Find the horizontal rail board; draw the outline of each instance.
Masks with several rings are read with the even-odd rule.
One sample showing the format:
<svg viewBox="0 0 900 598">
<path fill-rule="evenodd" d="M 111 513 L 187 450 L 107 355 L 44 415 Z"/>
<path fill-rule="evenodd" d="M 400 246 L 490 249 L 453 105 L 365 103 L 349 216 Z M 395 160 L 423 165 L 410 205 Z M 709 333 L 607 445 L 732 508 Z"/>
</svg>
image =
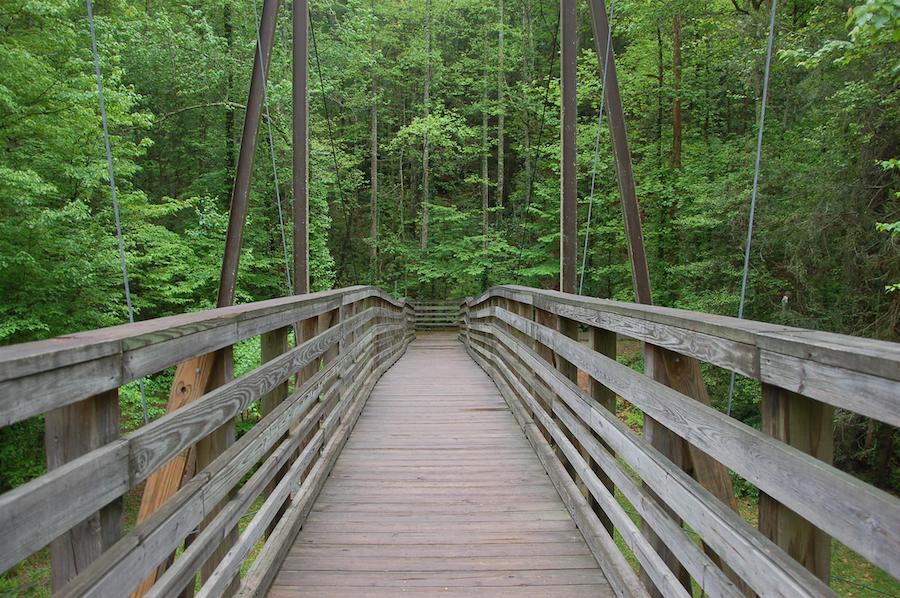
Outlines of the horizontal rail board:
<svg viewBox="0 0 900 598">
<path fill-rule="evenodd" d="M 342 367 L 365 346 L 368 339 L 362 337 L 356 350 L 339 357 L 327 365 L 217 458 L 179 491 L 176 495 L 105 553 L 63 590 L 62 596 L 81 596 L 90 594 L 109 595 L 130 591 L 176 548 L 179 542 L 208 514 L 208 510 L 220 502 L 249 469 L 269 450 L 308 409 L 310 405 L 319 401 L 319 392 L 333 378 L 339 375 Z M 369 330 L 366 335 L 377 336 L 377 326 Z"/>
<path fill-rule="evenodd" d="M 678 467 L 666 458 L 645 439 L 633 433 L 627 425 L 586 395 L 575 385 L 549 366 L 537 354 L 503 331 L 492 329 L 484 333 L 496 337 L 497 341 L 486 339 L 491 344 L 499 343 L 508 351 L 513 352 L 561 398 L 565 407 L 554 401 L 553 411 L 570 429 L 599 463 L 608 462 L 606 451 L 588 435 L 581 433 L 571 414 L 577 415 L 579 420 L 588 424 L 647 484 L 745 580 L 762 595 L 772 596 L 831 595 L 821 582 Z M 612 467 L 608 472 L 623 492 L 630 479 L 617 474 Z M 646 504 L 632 502 L 640 511 Z M 523 368 L 518 368 L 520 376 L 528 372 Z"/>
<path fill-rule="evenodd" d="M 900 344 L 788 327 L 682 310 L 596 299 L 524 287 L 505 286 L 492 288 L 480 298 L 467 303 L 472 308 L 485 299 L 500 297 L 524 303 L 555 314 L 666 348 L 802 394 L 811 398 L 900 427 Z"/>
<path fill-rule="evenodd" d="M 348 289 L 321 292 L 162 318 L 30 343 L 0 348 L 0 427 L 5 426 L 108 390 L 174 365 L 190 357 L 214 351 L 244 339 L 334 310 L 349 301 L 377 297 L 399 307 L 401 303 L 377 289 L 369 287 L 352 287 Z"/>
<path fill-rule="evenodd" d="M 126 437 L 74 460 L 51 472 L 0 496 L 0 536 L 9 539 L 0 546 L 0 570 L 6 570 L 109 502 L 120 489 L 119 496 L 142 481 L 173 457 L 228 421 L 249 404 L 282 382 L 292 373 L 315 359 L 338 341 L 341 335 L 364 324 L 381 312 L 380 308 L 370 308 L 249 373 L 205 395 L 196 401 L 141 428 Z M 60 510 L 54 498 L 71 495 L 72 487 L 83 489 L 76 502 Z M 41 521 L 40 525 L 23 526 L 22 521 Z M 101 477 L 96 475 L 101 463 L 104 468 Z M 115 455 L 117 460 L 113 462 L 109 455 Z"/>
<path fill-rule="evenodd" d="M 493 307 L 480 310 L 473 318 L 495 317 L 545 345 L 636 406 L 663 425 L 730 468 L 780 502 L 799 513 L 811 522 L 895 576 L 900 577 L 900 538 L 895 532 L 900 528 L 900 500 L 802 452 L 728 417 L 577 343 L 556 331 L 503 309 Z M 478 325 L 484 332 L 490 332 L 490 326 Z"/>
</svg>

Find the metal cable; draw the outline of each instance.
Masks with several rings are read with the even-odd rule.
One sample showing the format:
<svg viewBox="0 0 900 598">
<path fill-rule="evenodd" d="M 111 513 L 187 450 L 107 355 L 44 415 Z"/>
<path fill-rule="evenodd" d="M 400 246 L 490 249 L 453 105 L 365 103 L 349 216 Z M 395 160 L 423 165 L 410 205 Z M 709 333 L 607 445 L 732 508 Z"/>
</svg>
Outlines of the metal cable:
<svg viewBox="0 0 900 598">
<path fill-rule="evenodd" d="M 747 287 L 753 230 L 758 193 L 761 159 L 769 81 L 771 68 L 776 17 L 777 0 L 772 0 L 763 86 L 756 147 L 755 169 L 752 188 L 747 235 L 745 247 L 741 289 L 739 303 L 738 319 L 743 319 Z M 736 373 L 732 371 L 729 384 L 726 414 L 731 415 Z"/>
<path fill-rule="evenodd" d="M 286 238 L 281 195 L 276 163 L 276 155 L 272 130 L 267 89 L 267 74 L 268 66 L 265 62 L 261 46 L 260 27 L 260 18 L 257 0 L 253 0 L 253 4 L 256 26 L 257 52 L 261 68 L 263 99 L 263 103 L 265 111 L 267 130 L 275 191 L 281 240 L 284 258 L 287 287 L 289 295 L 293 293 L 291 274 L 291 265 L 286 243 Z"/>
<path fill-rule="evenodd" d="M 129 278 L 125 253 L 120 215 L 108 127 L 108 122 L 105 104 L 105 98 L 103 90 L 93 13 L 91 0 L 85 0 L 91 41 L 91 47 L 98 94 L 102 128 L 114 216 L 124 291 L 129 322 L 134 324 L 134 317 Z M 149 421 L 149 416 L 143 377 L 139 382 L 143 418 L 145 426 Z"/>
<path fill-rule="evenodd" d="M 613 24 L 615 0 L 611 0 L 610 5 L 609 24 L 601 84 L 602 90 L 597 122 L 597 134 L 596 134 L 592 169 L 588 211 L 584 239 L 582 263 L 580 275 L 578 294 L 582 295 L 585 273 L 590 227 L 592 219 L 592 208 L 595 191 L 595 184 L 599 154 L 599 148 L 603 116 L 603 112 L 606 93 L 606 86 L 611 44 L 611 35 Z"/>
<path fill-rule="evenodd" d="M 326 117 L 326 121 L 336 179 L 335 183 L 337 187 L 342 205 L 346 207 L 346 203 L 341 182 L 339 165 L 333 131 L 332 119 L 325 92 L 323 75 L 316 41 L 314 24 L 311 11 L 308 8 L 310 34 L 313 47 L 317 71 L 319 80 L 323 106 Z"/>
</svg>

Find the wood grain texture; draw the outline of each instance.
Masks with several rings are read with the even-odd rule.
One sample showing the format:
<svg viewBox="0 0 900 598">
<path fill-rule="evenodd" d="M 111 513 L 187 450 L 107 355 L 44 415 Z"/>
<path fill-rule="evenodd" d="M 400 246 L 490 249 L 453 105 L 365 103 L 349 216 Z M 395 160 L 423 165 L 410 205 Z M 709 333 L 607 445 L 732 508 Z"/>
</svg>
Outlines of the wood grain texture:
<svg viewBox="0 0 900 598">
<path fill-rule="evenodd" d="M 336 360 L 320 372 L 275 409 L 262 421 L 216 459 L 146 521 L 135 529 L 64 590 L 63 595 L 79 596 L 94 592 L 110 592 L 124 589 L 128 591 L 175 548 L 180 540 L 204 518 L 210 513 L 211 508 L 222 500 L 252 466 L 263 456 L 318 398 L 323 386 L 340 371 L 341 360 Z M 377 327 L 370 330 L 367 335 L 375 336 L 379 331 Z M 371 339 L 362 338 L 361 347 Z"/>
<path fill-rule="evenodd" d="M 698 312 L 585 297 L 552 291 L 511 285 L 495 287 L 468 303 L 475 311 L 488 305 L 492 298 L 505 297 L 594 326 L 598 326 L 681 353 L 810 397 L 900 427 L 900 344 L 789 327 Z"/>
<path fill-rule="evenodd" d="M 48 470 L 53 470 L 119 438 L 119 396 L 117 390 L 105 392 L 86 400 L 54 410 L 45 416 L 45 445 Z M 119 539 L 122 533 L 122 500 L 117 498 L 96 512 L 90 514 L 82 521 L 54 540 L 50 545 L 52 587 L 56 592 L 87 567 Z M 37 518 L 31 525 L 42 525 L 41 520 Z M 19 525 L 27 524 L 19 520 Z"/>
<path fill-rule="evenodd" d="M 576 386 L 543 363 L 542 359 L 503 331 L 488 329 L 486 343 L 490 346 L 492 336 L 520 357 L 527 366 L 546 380 L 574 414 L 610 444 L 611 448 L 669 505 L 685 518 L 687 523 L 762 595 L 783 596 L 832 596 L 828 588 L 761 534 L 748 525 L 742 518 L 716 499 L 697 482 L 652 447 L 647 440 L 635 435 L 622 421 L 594 402 Z"/>
<path fill-rule="evenodd" d="M 373 287 L 359 286 L 185 314 L 74 334 L 45 341 L 0 347 L 0 426 L 4 426 L 122 385 L 128 382 L 177 364 L 194 356 L 211 352 L 239 341 L 335 309 L 349 298 L 376 298 L 392 310 L 404 309 L 404 303 Z M 21 396 L 29 396 L 29 401 L 21 401 Z"/>
<path fill-rule="evenodd" d="M 499 394 L 450 334 L 420 334 L 402 359 L 376 385 L 355 428 L 272 585 L 270 595 L 327 586 L 331 595 L 355 596 L 374 588 L 397 593 L 407 588 L 479 588 L 482 593 L 517 584 L 522 590 L 536 584 L 546 596 L 571 595 L 571 585 L 591 585 L 600 592 L 594 595 L 611 595 L 605 579 L 586 547 Z M 474 486 L 459 483 L 473 471 L 485 482 Z M 529 521 L 532 504 L 551 519 Z M 511 475 L 530 479 L 527 485 L 517 486 L 504 482 Z M 503 454 L 524 456 L 509 462 Z M 425 434 L 417 425 L 429 424 Z M 419 478 L 427 470 L 428 483 Z M 477 389 L 466 395 L 469 384 Z"/>
<path fill-rule="evenodd" d="M 629 476 L 589 428 L 577 419 L 561 400 L 553 404 L 554 411 L 568 431 L 583 443 L 583 449 L 602 466 L 606 475 L 614 478 L 625 496 L 648 523 L 697 580 L 705 594 L 712 596 L 739 596 L 737 589 L 702 552 L 680 526 L 651 497 L 649 493 Z M 570 459 L 608 517 L 613 519 L 626 544 L 638 557 L 655 585 L 665 595 L 684 595 L 684 590 L 662 561 L 655 556 L 649 543 L 640 534 L 637 528 L 604 484 L 601 477 L 588 468 L 588 461 L 576 454 L 575 445 L 568 440 L 558 427 L 552 427 L 557 444 L 566 451 Z M 495 342 L 492 353 L 476 347 L 486 359 L 490 359 L 513 387 L 520 386 L 519 380 L 533 378 L 535 374 L 530 371 L 524 363 Z M 534 413 L 549 426 L 551 424 L 549 414 L 535 408 Z M 517 395 L 537 407 L 535 398 L 522 393 L 523 385 Z"/>
<path fill-rule="evenodd" d="M 762 420 L 762 431 L 828 464 L 832 463 L 834 450 L 833 407 L 776 387 L 764 385 L 761 408 Z M 761 491 L 759 503 L 759 530 L 827 584 L 831 582 L 831 537 L 799 515 Z"/>
<path fill-rule="evenodd" d="M 784 504 L 800 513 L 816 525 L 894 575 L 900 576 L 900 538 L 893 531 L 900 528 L 900 500 L 793 448 L 693 400 L 583 346 L 548 328 L 501 309 L 489 308 L 489 315 L 503 320 L 565 355 L 579 367 L 708 454 L 714 454 L 722 464 L 732 469 Z M 491 329 L 480 325 L 488 333 Z"/>
</svg>

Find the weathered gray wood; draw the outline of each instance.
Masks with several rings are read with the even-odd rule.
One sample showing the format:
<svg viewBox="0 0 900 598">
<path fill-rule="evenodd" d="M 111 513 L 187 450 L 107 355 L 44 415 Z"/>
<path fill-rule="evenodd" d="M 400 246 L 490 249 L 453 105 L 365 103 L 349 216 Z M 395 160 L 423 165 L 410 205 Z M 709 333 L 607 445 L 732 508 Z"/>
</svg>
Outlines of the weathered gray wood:
<svg viewBox="0 0 900 598">
<path fill-rule="evenodd" d="M 260 342 L 261 363 L 265 363 L 287 352 L 288 350 L 288 328 L 280 328 L 261 335 Z M 288 393 L 288 386 L 287 379 L 271 391 L 262 396 L 260 403 L 260 413 L 264 416 L 273 410 L 275 406 L 285 399 Z"/>
<path fill-rule="evenodd" d="M 4 426 L 111 389 L 178 363 L 192 356 L 211 352 L 239 341 L 333 309 L 348 297 L 376 297 L 399 309 L 404 304 L 372 287 L 352 287 L 180 315 L 71 335 L 55 339 L 0 348 L 0 426 Z M 20 401 L 21 396 L 28 396 L 30 401 Z"/>
<path fill-rule="evenodd" d="M 45 419 L 45 445 L 48 470 L 52 471 L 86 454 L 119 438 L 119 398 L 117 390 L 105 392 L 91 398 L 49 412 Z M 86 568 L 122 536 L 122 500 L 117 498 L 89 516 L 53 541 L 50 546 L 52 587 L 56 592 Z M 39 526 L 44 523 L 39 519 L 30 524 Z M 21 519 L 17 525 L 28 525 Z"/>
<path fill-rule="evenodd" d="M 617 548 L 612 538 L 594 515 L 589 505 L 557 457 L 553 447 L 546 440 L 543 433 L 526 414 L 513 396 L 512 390 L 496 372 L 490 363 L 477 354 L 473 345 L 469 345 L 470 355 L 492 378 L 507 401 L 562 500 L 578 526 L 583 537 L 617 596 L 624 597 L 629 596 L 644 597 L 648 596 L 631 568 Z"/>
<path fill-rule="evenodd" d="M 373 573 L 373 583 L 390 584 L 383 574 L 395 568 L 419 569 L 419 550 L 434 563 L 444 553 L 456 563 L 447 567 L 476 579 L 490 564 L 482 559 L 463 560 L 462 548 L 470 555 L 491 554 L 499 561 L 502 555 L 497 549 L 514 540 L 513 551 L 537 542 L 549 549 L 533 549 L 527 563 L 538 569 L 561 562 L 557 556 L 540 556 L 560 553 L 559 543 L 544 543 L 551 538 L 581 543 L 580 559 L 589 554 L 582 541 L 496 391 L 452 339 L 452 334 L 420 335 L 406 357 L 379 382 L 326 484 L 281 570 L 283 574 L 272 588 L 287 588 L 297 570 L 306 570 L 307 559 L 296 560 L 296 550 L 312 546 L 332 551 L 338 542 L 344 556 L 333 561 L 330 586 L 336 590 L 365 563 L 356 557 L 357 551 L 371 555 L 374 542 L 382 555 L 405 553 L 403 562 L 384 557 L 385 567 Z M 489 484 L 460 484 L 444 481 L 446 472 L 475 471 L 488 465 L 495 481 L 502 480 L 498 472 L 518 471 L 527 465 L 551 503 L 536 498 L 535 487 Z M 530 504 L 554 509 L 565 518 L 531 522 L 523 517 L 501 521 L 492 516 L 502 505 L 503 513 L 531 514 Z M 428 467 L 435 481 L 426 485 L 406 476 L 387 485 L 379 482 L 398 467 L 416 472 Z M 492 459 L 512 439 L 518 454 L 531 456 L 513 462 Z M 410 573 L 427 584 L 444 578 L 439 572 Z M 470 511 L 484 513 L 485 500 L 491 500 L 487 518 L 465 523 Z M 457 393 L 470 393 L 472 398 L 441 395 L 451 380 Z M 523 571 L 523 564 L 516 564 L 516 551 L 502 561 L 516 571 Z M 367 480 L 347 478 L 348 472 L 363 472 Z M 554 595 L 555 585 L 544 586 L 545 595 Z M 596 573 L 598 568 L 593 561 L 581 561 Z M 492 499 L 502 492 L 515 501 Z M 487 396 L 480 386 L 494 389 Z M 355 588 L 345 588 L 353 596 Z M 467 583 L 458 577 L 456 584 Z M 604 584 L 598 588 L 604 596 Z M 423 517 L 409 516 L 421 512 Z"/>
<path fill-rule="evenodd" d="M 510 372 L 504 360 L 493 358 L 487 350 L 476 347 L 475 350 L 481 352 L 484 357 L 492 360 L 492 367 L 503 376 L 508 387 L 512 388 L 513 396 L 508 400 L 516 400 L 532 404 L 533 413 L 540 419 L 553 436 L 556 443 L 557 450 L 563 452 L 568 462 L 576 471 L 580 479 L 614 522 L 626 544 L 638 558 L 642 566 L 642 571 L 648 572 L 656 587 L 667 596 L 689 596 L 640 532 L 616 500 L 600 482 L 590 469 L 589 464 L 580 456 L 580 448 L 573 443 L 554 420 L 541 409 L 517 376 Z M 588 519 L 595 517 L 591 504 L 585 499 L 584 505 L 587 509 L 580 516 Z"/>
<path fill-rule="evenodd" d="M 509 335 L 501 331 L 485 327 L 484 332 L 495 337 L 511 351 L 515 352 L 538 375 L 544 377 L 570 409 L 604 439 L 664 500 L 686 519 L 687 523 L 762 595 L 787 596 L 808 595 L 812 596 L 831 595 L 822 583 L 714 497 L 687 474 L 650 446 L 646 440 L 632 433 L 626 425 L 608 411 L 597 405 L 579 389 L 543 363 L 540 358 Z"/>
<path fill-rule="evenodd" d="M 588 324 L 603 327 L 770 383 L 796 391 L 803 380 L 823 380 L 802 389 L 803 395 L 900 427 L 900 344 L 808 330 L 683 310 L 598 299 L 518 286 L 493 287 L 471 303 L 474 309 L 494 297 L 512 298 Z M 804 372 L 815 372 L 815 376 L 803 376 Z"/>
<path fill-rule="evenodd" d="M 145 596 L 149 597 L 163 598 L 176 595 L 187 585 L 193 582 L 200 565 L 210 556 L 217 546 L 220 534 L 226 529 L 233 527 L 263 489 L 274 477 L 300 444 L 300 439 L 319 417 L 319 409 L 315 406 L 304 417 L 299 427 L 291 432 L 281 444 L 220 512 L 213 523 L 203 530 L 157 582 Z M 310 454 L 319 447 L 309 449 Z M 229 556 L 237 546 L 228 551 Z"/>
<path fill-rule="evenodd" d="M 269 416 L 218 457 L 207 469 L 201 472 L 157 512 L 136 528 L 92 566 L 87 572 L 65 588 L 64 595 L 81 595 L 91 592 L 127 591 L 172 551 L 183 536 L 208 514 L 209 507 L 218 503 L 241 478 L 298 418 L 300 412 L 316 401 L 323 385 L 337 374 L 341 362 L 337 359 L 275 409 Z M 377 331 L 373 329 L 366 334 L 374 336 Z M 364 339 L 359 346 L 364 346 L 368 339 Z"/>
<path fill-rule="evenodd" d="M 761 407 L 762 421 L 762 431 L 828 464 L 832 463 L 834 446 L 833 407 L 770 385 L 763 385 L 763 394 Z M 759 505 L 759 529 L 800 563 L 826 583 L 830 583 L 831 561 L 831 538 L 799 515 L 761 491 Z"/>
<path fill-rule="evenodd" d="M 278 568 L 305 518 L 311 508 L 348 437 L 365 402 L 358 399 L 346 420 L 340 425 L 330 441 L 326 444 L 319 459 L 305 479 L 298 493 L 293 497 L 289 506 L 246 575 L 242 580 L 239 596 L 263 596 L 271 585 Z M 402 353 L 402 348 L 390 355 L 372 374 L 366 382 L 366 389 L 360 394 L 364 399 L 374 382 Z"/>
<path fill-rule="evenodd" d="M 712 596 L 741 596 L 739 591 L 693 541 L 651 497 L 649 493 L 623 470 L 604 443 L 597 439 L 591 429 L 578 419 L 560 400 L 553 404 L 553 409 L 563 423 L 579 440 L 595 461 L 601 465 L 606 475 L 614 481 L 645 521 L 650 523 L 669 548 L 679 559 L 699 583 L 705 594 Z M 630 548 L 644 560 L 648 558 L 646 552 L 650 547 L 604 485 L 601 490 L 602 479 L 593 472 L 588 473 L 584 459 L 579 464 L 580 474 L 588 481 L 594 494 L 603 493 L 598 499 L 605 510 L 613 509 L 617 525 L 626 525 L 630 535 L 622 534 Z M 504 374 L 507 380 L 514 376 L 521 380 L 535 376 L 518 357 L 514 357 L 503 345 L 492 342 L 493 353 L 502 353 L 508 367 L 512 366 L 516 373 L 507 370 Z M 560 441 L 561 432 L 557 429 L 554 434 L 558 443 L 571 453 L 574 449 L 572 443 Z M 660 560 L 649 565 L 656 568 L 656 578 L 662 573 L 669 574 Z M 549 425 L 551 419 L 545 414 L 536 412 Z M 675 586 L 676 593 L 683 593 L 682 586 Z M 535 401 L 534 397 L 525 395 L 525 401 Z M 592 403 L 593 408 L 603 408 L 599 403 Z"/>
<path fill-rule="evenodd" d="M 617 347 L 617 337 L 615 332 L 601 328 L 591 327 L 590 332 L 590 345 L 594 351 L 604 355 L 611 359 L 616 359 Z M 604 386 L 593 378 L 589 378 L 589 391 L 592 398 L 611 413 L 616 413 L 616 396 L 614 392 Z M 604 473 L 602 466 L 595 472 L 610 492 L 615 495 L 615 485 L 609 475 Z M 613 535 L 614 527 L 611 520 L 600 510 L 595 509 L 603 525 Z"/>
<path fill-rule="evenodd" d="M 329 421 L 320 428 L 307 445 L 284 478 L 270 495 L 243 533 L 239 543 L 233 547 L 209 581 L 202 587 L 199 596 L 220 596 L 238 573 L 243 562 L 263 533 L 275 517 L 290 493 L 295 490 L 295 486 L 301 475 L 318 455 L 318 450 L 329 438 L 331 431 L 335 429 L 343 413 L 343 409 L 337 409 L 325 419 Z M 358 363 L 355 371 L 367 370 L 380 360 L 378 356 L 373 356 L 367 361 Z M 388 358 L 399 350 L 399 346 L 392 346 L 385 350 L 382 358 Z M 359 396 L 363 401 L 368 394 L 367 389 Z M 350 391 L 346 396 L 354 398 L 354 391 Z M 303 483 L 312 484 L 309 477 Z M 272 541 L 279 542 L 277 535 Z"/>
<path fill-rule="evenodd" d="M 801 514 L 816 525 L 894 575 L 900 576 L 900 538 L 892 531 L 900 528 L 900 500 L 791 447 L 645 377 L 625 366 L 602 356 L 548 328 L 501 309 L 489 308 L 486 314 L 500 319 L 546 344 L 689 442 L 711 455 L 771 496 Z"/>
</svg>

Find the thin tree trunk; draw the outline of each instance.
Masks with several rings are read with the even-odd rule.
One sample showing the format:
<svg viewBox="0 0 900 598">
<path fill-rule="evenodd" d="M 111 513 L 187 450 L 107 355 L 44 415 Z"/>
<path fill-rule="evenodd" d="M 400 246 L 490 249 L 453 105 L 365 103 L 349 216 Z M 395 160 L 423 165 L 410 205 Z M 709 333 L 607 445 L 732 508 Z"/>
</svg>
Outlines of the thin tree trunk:
<svg viewBox="0 0 900 598">
<path fill-rule="evenodd" d="M 486 251 L 488 238 L 489 218 L 489 183 L 488 178 L 489 174 L 488 170 L 489 150 L 488 127 L 488 100 L 487 69 L 485 71 L 483 90 L 482 115 L 482 155 L 481 159 L 482 179 L 481 191 L 482 197 L 482 225 L 483 241 L 482 246 Z"/>
<path fill-rule="evenodd" d="M 225 188 L 230 191 L 235 164 L 234 145 L 234 109 L 228 108 L 225 112 L 224 132 L 225 152 Z M 233 35 L 232 10 L 230 2 L 226 1 L 223 6 L 223 23 L 224 35 L 226 40 L 227 56 L 231 58 L 233 47 Z M 230 101 L 233 89 L 233 74 L 230 62 L 226 64 L 227 71 L 226 86 L 226 101 Z"/>
<path fill-rule="evenodd" d="M 377 100 L 377 82 L 373 70 L 371 86 L 371 150 L 370 163 L 371 177 L 370 190 L 371 194 L 370 215 L 371 261 L 372 279 L 377 281 L 378 271 L 378 145 L 378 123 Z M 375 57 L 376 49 L 376 41 L 374 35 L 371 41 L 372 53 Z M 372 8 L 374 14 L 374 2 Z"/>
<path fill-rule="evenodd" d="M 663 96 L 664 76 L 663 53 L 662 31 L 661 26 L 657 23 L 657 77 L 658 81 L 657 92 L 657 120 L 656 125 L 657 147 L 657 157 L 658 165 L 662 166 L 662 132 L 663 110 Z"/>
<path fill-rule="evenodd" d="M 498 117 L 497 162 L 497 188 L 496 203 L 499 208 L 504 205 L 504 191 L 505 169 L 504 161 L 505 155 L 505 108 L 504 104 L 505 96 L 504 46 L 505 20 L 503 0 L 499 0 L 498 45 L 497 93 Z"/>
<path fill-rule="evenodd" d="M 677 11 L 673 16 L 673 72 L 674 90 L 673 113 L 673 143 L 672 160 L 673 168 L 677 170 L 682 170 L 682 133 L 681 92 L 682 59 L 681 52 L 681 37 L 682 31 L 680 14 Z"/>
<path fill-rule="evenodd" d="M 526 46 L 523 55 L 523 68 L 524 80 L 528 86 L 533 82 L 534 74 L 534 50 L 533 31 L 531 18 L 530 7 L 528 7 L 522 13 L 523 25 L 526 35 Z M 531 139 L 531 133 L 529 124 L 530 118 L 523 119 L 525 131 L 525 179 L 528 183 L 525 186 L 525 199 L 522 211 L 523 217 L 531 201 L 531 187 L 530 182 L 533 176 L 532 172 Z"/>
<path fill-rule="evenodd" d="M 421 229 L 420 248 L 425 251 L 428 247 L 429 201 L 429 146 L 428 133 L 426 128 L 423 146 L 423 188 Z M 426 0 L 425 16 L 427 63 L 424 86 L 425 119 L 430 115 L 430 90 L 432 71 L 431 57 L 432 43 L 431 12 L 431 0 Z"/>
</svg>

